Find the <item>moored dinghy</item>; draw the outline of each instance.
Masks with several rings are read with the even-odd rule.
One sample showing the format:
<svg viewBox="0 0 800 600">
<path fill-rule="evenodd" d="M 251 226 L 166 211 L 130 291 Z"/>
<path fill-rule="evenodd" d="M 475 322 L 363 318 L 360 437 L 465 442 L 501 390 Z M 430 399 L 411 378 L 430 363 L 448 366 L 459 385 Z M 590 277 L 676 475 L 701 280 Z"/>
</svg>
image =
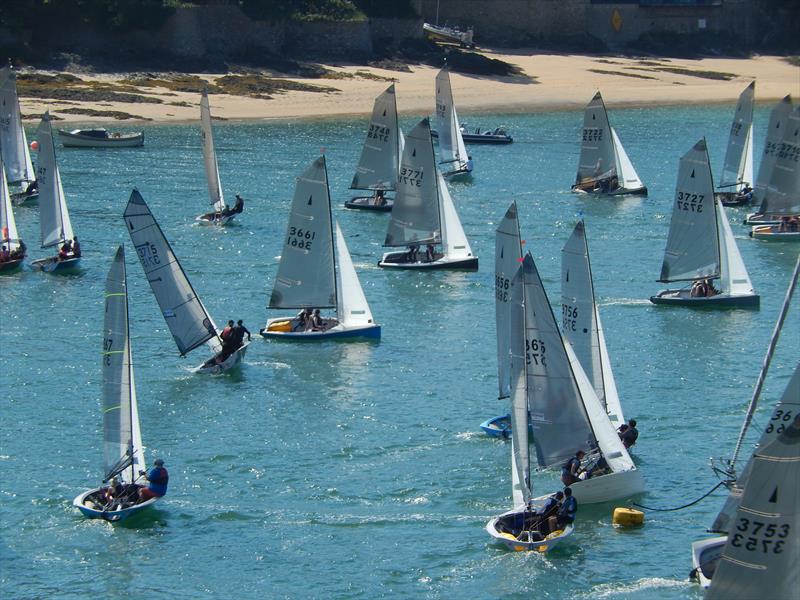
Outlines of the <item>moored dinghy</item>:
<svg viewBox="0 0 800 600">
<path fill-rule="evenodd" d="M 202 224 L 225 225 L 243 210 L 243 205 L 237 194 L 237 202 L 234 208 L 229 208 L 225 202 L 220 180 L 217 158 L 214 144 L 209 101 L 207 89 L 203 89 L 201 100 L 201 129 L 204 166 L 210 200 L 213 210 L 197 217 L 197 221 Z"/>
<path fill-rule="evenodd" d="M 120 133 L 114 132 L 113 134 L 104 128 L 92 128 L 90 129 L 58 130 L 58 135 L 64 147 L 109 148 L 118 148 L 141 147 L 144 143 L 144 132 Z"/>
<path fill-rule="evenodd" d="M 384 245 L 390 247 L 408 247 L 407 251 L 386 252 L 378 263 L 380 267 L 415 269 L 460 269 L 477 270 L 478 258 L 473 255 L 446 184 L 436 166 L 428 119 L 422 119 L 406 138 L 398 181 L 398 189 Z M 427 245 L 427 250 L 419 250 L 422 244 Z"/>
<path fill-rule="evenodd" d="M 749 234 L 754 238 L 765 241 L 800 242 L 800 104 L 787 118 L 780 144 L 774 149 L 777 154 L 768 186 L 765 191 L 760 211 L 778 220 L 778 224 L 754 226 Z"/>
<path fill-rule="evenodd" d="M 584 223 L 581 219 L 576 225 L 571 236 L 562 250 L 562 268 L 561 291 L 562 313 L 562 332 L 571 345 L 594 389 L 612 424 L 617 427 L 625 422 L 614 378 L 598 308 L 595 300 L 593 280 Z"/>
<path fill-rule="evenodd" d="M 753 113 L 755 90 L 755 82 L 752 82 L 740 95 L 735 112 L 729 135 L 722 174 L 715 196 L 726 206 L 736 206 L 750 203 L 754 197 L 751 185 L 753 181 Z"/>
<path fill-rule="evenodd" d="M 529 369 L 539 368 L 538 361 L 528 360 L 531 356 L 528 318 L 534 315 L 529 307 L 528 278 L 538 278 L 532 258 L 528 253 L 512 281 L 509 300 L 509 330 L 511 405 L 511 433 L 512 509 L 490 520 L 485 527 L 490 536 L 510 549 L 517 551 L 531 550 L 545 552 L 551 549 L 573 533 L 575 527 L 569 523 L 561 529 L 551 530 L 549 521 L 538 517 L 533 509 L 530 446 L 531 441 L 528 428 L 529 412 L 528 408 L 534 380 Z"/>
<path fill-rule="evenodd" d="M 334 232 L 325 157 L 321 156 L 298 178 L 277 275 L 269 304 L 270 309 L 302 309 L 302 316 L 271 318 L 260 332 L 263 337 L 290 340 L 357 339 L 380 339 L 380 326 L 374 322 L 340 228 L 336 222 Z M 311 311 L 323 308 L 335 308 L 337 317 L 315 316 Z"/>
<path fill-rule="evenodd" d="M 585 109 L 582 133 L 582 142 L 576 181 L 572 188 L 573 192 L 600 195 L 647 195 L 647 189 L 640 179 L 615 130 L 610 126 L 606 109 L 599 90 Z"/>
<path fill-rule="evenodd" d="M 754 188 L 754 203 L 760 207 L 756 213 L 749 213 L 744 221 L 745 224 L 753 225 L 778 224 L 781 220 L 776 216 L 764 212 L 764 201 L 778 156 L 785 129 L 793 108 L 791 96 L 787 95 L 777 104 L 773 108 L 771 112 L 765 138 L 765 143 Z"/>
<path fill-rule="evenodd" d="M 25 257 L 25 246 L 18 234 L 6 178 L 6 174 L 2 157 L 0 156 L 0 243 L 0 272 L 10 272 L 20 267 Z"/>
<path fill-rule="evenodd" d="M 106 280 L 105 293 L 104 333 L 102 353 L 102 403 L 104 452 L 103 471 L 103 485 L 79 494 L 72 503 L 88 518 L 101 518 L 114 522 L 124 519 L 153 505 L 159 498 L 154 497 L 144 501 L 139 499 L 137 481 L 139 471 L 146 470 L 138 413 L 129 330 L 127 284 L 124 248 L 119 246 Z"/>
<path fill-rule="evenodd" d="M 722 461 L 722 465 L 712 464 L 715 472 L 724 477 L 724 482 L 729 491 L 728 498 L 708 531 L 723 535 L 693 542 L 691 547 L 693 568 L 689 578 L 695 580 L 704 587 L 708 587 L 713 578 L 729 534 L 735 522 L 735 514 L 740 502 L 753 465 L 753 458 L 750 459 L 737 478 L 736 463 L 759 402 L 760 394 L 770 366 L 771 360 L 789 310 L 800 272 L 800 257 L 798 257 L 795 267 L 756 382 L 731 459 Z M 800 378 L 795 371 L 795 376 L 790 382 L 774 415 L 779 415 L 779 419 L 773 418 L 762 436 L 758 447 L 762 447 L 779 433 L 778 429 L 785 425 L 784 416 L 791 413 L 787 408 L 800 402 Z"/>
<path fill-rule="evenodd" d="M 372 195 L 355 197 L 343 203 L 346 208 L 379 211 L 390 211 L 394 201 L 384 196 L 387 192 L 396 190 L 397 178 L 400 158 L 402 151 L 402 134 L 398 124 L 395 86 L 393 84 L 376 98 L 369 127 L 360 158 L 350 189 L 372 191 Z"/>
<path fill-rule="evenodd" d="M 214 355 L 208 360 L 191 371 L 214 374 L 228 371 L 240 365 L 250 342 L 244 342 L 235 349 L 224 345 L 219 331 L 192 286 L 164 234 L 138 190 L 134 188 L 123 215 L 128 231 L 153 294 L 182 357 L 203 344 L 207 344 Z"/>
<path fill-rule="evenodd" d="M 705 139 L 701 139 L 680 160 L 672 217 L 659 281 L 664 283 L 688 282 L 687 286 L 679 289 L 666 289 L 649 299 L 656 304 L 716 308 L 759 308 L 759 297 L 755 292 L 732 233 L 724 208 L 714 197 L 713 184 Z"/>
<path fill-rule="evenodd" d="M 439 146 L 442 157 L 440 162 L 443 176 L 450 179 L 461 178 L 469 178 L 473 170 L 472 160 L 466 149 L 453 97 L 448 68 L 441 69 L 436 78 L 436 115 Z"/>
<path fill-rule="evenodd" d="M 66 271 L 78 267 L 80 262 L 80 250 L 76 253 L 72 249 L 72 244 L 75 239 L 67 206 L 56 158 L 52 127 L 49 112 L 45 112 L 36 134 L 39 147 L 37 170 L 37 181 L 39 185 L 39 203 L 41 242 L 41 248 L 59 247 L 59 253 L 55 256 L 36 260 L 31 263 L 33 267 L 47 272 Z"/>
<path fill-rule="evenodd" d="M 10 64 L 0 69 L 0 154 L 6 166 L 8 183 L 12 201 L 16 204 L 22 204 L 26 202 L 33 202 L 39 197 L 36 188 L 36 179 L 25 132 L 23 127 L 16 84 L 16 74 Z"/>
</svg>

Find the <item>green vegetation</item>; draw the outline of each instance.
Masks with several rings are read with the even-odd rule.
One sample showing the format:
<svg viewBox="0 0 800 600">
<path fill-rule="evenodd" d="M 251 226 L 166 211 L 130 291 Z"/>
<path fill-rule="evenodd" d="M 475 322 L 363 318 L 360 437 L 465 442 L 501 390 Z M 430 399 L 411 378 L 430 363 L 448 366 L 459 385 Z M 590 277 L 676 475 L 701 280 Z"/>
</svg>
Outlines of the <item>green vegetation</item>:
<svg viewBox="0 0 800 600">
<path fill-rule="evenodd" d="M 18 93 L 22 97 L 84 102 L 163 103 L 161 99 L 136 93 L 136 89 L 127 84 L 118 85 L 110 83 L 91 81 L 85 81 L 73 75 L 67 74 L 52 75 L 36 74 L 19 74 L 17 80 Z"/>
<path fill-rule="evenodd" d="M 118 120 L 135 119 L 148 121 L 152 119 L 120 111 L 105 110 L 89 108 L 85 108 L 75 107 L 77 108 L 59 109 L 57 111 L 63 114 L 73 114 L 84 115 L 94 117 L 110 117 Z"/>
<path fill-rule="evenodd" d="M 173 12 L 178 3 L 172 0 L 3 0 L 3 8 L 0 12 L 0 27 L 31 29 L 63 28 L 78 25 L 87 25 L 116 31 L 149 30 L 157 29 Z"/>
<path fill-rule="evenodd" d="M 288 19 L 300 21 L 342 21 L 363 20 L 369 18 L 413 18 L 417 16 L 411 0 L 282 0 L 278 2 L 266 2 L 262 0 L 239 0 L 238 4 L 247 15 L 256 20 L 277 20 Z"/>
</svg>

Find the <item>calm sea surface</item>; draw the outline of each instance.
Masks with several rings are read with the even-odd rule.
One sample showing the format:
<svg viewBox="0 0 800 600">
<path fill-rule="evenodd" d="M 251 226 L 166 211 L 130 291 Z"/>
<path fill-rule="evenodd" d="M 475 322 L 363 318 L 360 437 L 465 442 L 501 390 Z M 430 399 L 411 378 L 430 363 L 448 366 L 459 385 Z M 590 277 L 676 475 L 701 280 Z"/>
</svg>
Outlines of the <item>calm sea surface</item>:
<svg viewBox="0 0 800 600">
<path fill-rule="evenodd" d="M 512 199 L 518 202 L 525 248 L 533 253 L 553 303 L 560 302 L 560 251 L 581 213 L 586 220 L 596 291 L 625 414 L 640 422 L 636 458 L 649 487 L 643 505 L 674 508 L 700 496 L 717 483 L 707 459 L 731 454 L 799 248 L 748 239 L 741 210 L 729 210 L 734 233 L 761 301 L 760 311 L 699 312 L 651 305 L 667 234 L 679 157 L 705 134 L 716 175 L 721 169 L 733 105 L 726 106 L 613 110 L 609 115 L 650 193 L 648 197 L 598 201 L 569 193 L 577 165 L 580 112 L 468 117 L 469 126 L 507 125 L 517 142 L 507 147 L 472 146 L 477 173 L 472 184 L 451 185 L 458 212 L 480 264 L 479 272 L 389 272 L 376 267 L 389 216 L 342 209 L 366 129 L 366 119 L 281 123 L 216 123 L 215 132 L 223 187 L 229 200 L 239 191 L 248 202 L 236 225 L 222 229 L 196 226 L 193 217 L 208 209 L 198 125 L 147 125 L 145 148 L 113 151 L 59 148 L 57 155 L 74 228 L 83 243 L 83 272 L 60 277 L 26 270 L 0 279 L 0 595 L 5 598 L 107 597 L 234 598 L 700 598 L 700 590 L 688 582 L 691 541 L 702 537 L 724 499 L 720 491 L 688 510 L 647 514 L 644 528 L 618 531 L 611 527 L 612 504 L 581 508 L 574 537 L 547 556 L 509 552 L 491 545 L 483 528 L 488 518 L 510 508 L 509 443 L 482 436 L 478 423 L 507 409 L 496 397 L 493 280 L 494 229 Z M 188 373 L 207 356 L 205 348 L 180 359 L 132 250 L 121 216 L 132 187 L 138 187 L 170 240 L 193 284 L 217 323 L 241 318 L 255 335 L 264 323 L 296 176 L 324 149 L 337 216 L 375 318 L 384 327 L 381 343 L 285 344 L 254 337 L 243 368 L 237 375 L 208 377 Z M 76 493 L 98 484 L 101 474 L 100 355 L 104 280 L 117 244 L 127 244 L 131 327 L 141 423 L 149 461 L 163 456 L 171 475 L 169 492 L 156 511 L 127 527 L 86 520 L 70 504 Z M 750 441 L 754 442 L 800 355 L 796 300 L 770 371 Z M 16 208 L 17 223 L 33 260 L 52 252 L 38 248 L 38 208 Z M 770 106 L 756 109 L 756 155 L 761 151 Z M 539 473 L 534 486 L 541 493 L 556 489 L 556 474 Z M 402 119 L 407 131 L 417 119 Z"/>
</svg>

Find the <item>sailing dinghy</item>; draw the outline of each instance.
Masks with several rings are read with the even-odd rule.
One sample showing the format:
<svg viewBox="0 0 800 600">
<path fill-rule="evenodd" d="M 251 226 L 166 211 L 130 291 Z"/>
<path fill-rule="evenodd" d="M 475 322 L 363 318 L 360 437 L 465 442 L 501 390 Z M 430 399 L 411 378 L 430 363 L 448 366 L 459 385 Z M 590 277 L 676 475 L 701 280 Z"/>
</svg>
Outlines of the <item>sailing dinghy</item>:
<svg viewBox="0 0 800 600">
<path fill-rule="evenodd" d="M 302 313 L 292 318 L 281 317 L 271 318 L 260 332 L 266 338 L 290 340 L 359 339 L 380 339 L 381 328 L 374 321 L 339 225 L 333 223 L 325 156 L 319 158 L 298 178 L 277 275 L 269 303 L 269 309 L 302 309 Z M 335 308 L 336 317 L 314 317 L 312 309 Z"/>
<path fill-rule="evenodd" d="M 740 95 L 729 135 L 722 174 L 715 197 L 721 201 L 724 206 L 737 206 L 752 202 L 753 196 L 751 185 L 753 181 L 753 113 L 755 90 L 755 82 L 752 82 Z"/>
<path fill-rule="evenodd" d="M 396 190 L 397 178 L 400 158 L 402 151 L 402 134 L 398 124 L 396 97 L 394 83 L 376 98 L 369 127 L 360 158 L 350 189 L 371 191 L 372 195 L 355 197 L 343 203 L 346 208 L 387 212 L 392 209 L 393 200 L 385 197 L 385 193 Z"/>
<path fill-rule="evenodd" d="M 102 354 L 102 403 L 104 452 L 103 469 L 103 485 L 79 494 L 72 502 L 87 518 L 100 518 L 114 522 L 127 518 L 153 505 L 160 498 L 154 497 L 142 502 L 139 498 L 137 481 L 140 471 L 146 470 L 137 405 L 129 327 L 127 284 L 124 248 L 119 246 L 106 280 L 104 330 Z"/>
<path fill-rule="evenodd" d="M 573 192 L 600 195 L 647 195 L 647 190 L 635 170 L 615 130 L 610 126 L 606 109 L 599 90 L 585 109 L 582 133 L 582 142 L 576 181 L 572 188 Z"/>
<path fill-rule="evenodd" d="M 760 210 L 762 214 L 770 215 L 777 220 L 777 224 L 756 225 L 751 229 L 750 236 L 763 241 L 800 242 L 800 105 L 798 105 L 787 118 L 781 142 L 774 150 L 777 154 L 768 186 L 765 190 Z"/>
<path fill-rule="evenodd" d="M 680 160 L 672 217 L 659 281 L 664 283 L 689 282 L 684 288 L 663 290 L 649 299 L 656 304 L 716 308 L 759 308 L 759 297 L 755 292 L 739 251 L 723 206 L 714 198 L 712 178 L 705 139 L 701 139 Z"/>
<path fill-rule="evenodd" d="M 777 104 L 772 109 L 767 129 L 765 142 L 753 193 L 754 197 L 753 202 L 760 206 L 756 213 L 749 213 L 743 222 L 749 225 L 768 225 L 781 223 L 779 217 L 764 212 L 764 202 L 770 183 L 775 165 L 780 151 L 780 147 L 789 118 L 793 110 L 793 104 L 790 95 L 787 95 Z"/>
<path fill-rule="evenodd" d="M 446 184 L 436 165 L 430 130 L 429 120 L 425 118 L 417 124 L 408 136 L 403 151 L 395 201 L 384 244 L 388 247 L 407 247 L 406 251 L 396 251 L 385 253 L 377 265 L 386 268 L 423 269 L 457 269 L 478 270 L 478 258 L 473 255 Z M 420 250 L 420 245 L 427 245 L 426 250 Z"/>
<path fill-rule="evenodd" d="M 182 357 L 203 344 L 207 344 L 213 353 L 211 358 L 191 371 L 195 373 L 214 374 L 228 371 L 240 365 L 250 342 L 244 342 L 235 349 L 224 345 L 218 329 L 192 286 L 164 234 L 138 190 L 134 188 L 123 215 L 130 237 L 138 255 L 146 277 L 168 327 Z"/>
<path fill-rule="evenodd" d="M 741 502 L 744 490 L 753 466 L 752 457 L 737 479 L 736 463 L 759 402 L 760 394 L 770 366 L 771 360 L 789 310 L 800 272 L 800 256 L 797 261 L 774 329 L 764 358 L 732 457 L 719 467 L 712 462 L 714 470 L 725 477 L 724 481 L 729 491 L 729 496 L 708 532 L 724 535 L 692 542 L 692 556 L 693 568 L 689 577 L 707 588 L 713 578 L 729 534 L 735 522 L 735 513 Z M 759 448 L 762 448 L 775 437 L 790 418 L 789 405 L 800 403 L 800 378 L 797 371 L 784 392 L 781 402 L 774 413 L 778 418 L 773 417 L 762 436 Z"/>
<path fill-rule="evenodd" d="M 38 197 L 35 184 L 36 178 L 31 159 L 26 135 L 23 127 L 16 83 L 16 74 L 10 64 L 0 69 L 0 155 L 6 166 L 8 182 L 12 201 L 17 205 L 29 202 L 34 202 Z"/>
<path fill-rule="evenodd" d="M 441 159 L 440 163 L 443 176 L 450 179 L 461 179 L 471 177 L 473 166 L 471 157 L 467 152 L 453 98 L 449 74 L 449 70 L 445 67 L 440 70 L 436 78 L 436 121 Z"/>
<path fill-rule="evenodd" d="M 536 382 L 533 371 L 540 369 L 538 347 L 532 348 L 532 340 L 527 336 L 530 329 L 528 318 L 535 317 L 529 305 L 531 301 L 529 279 L 538 278 L 531 254 L 527 255 L 510 283 L 509 310 L 509 330 L 508 345 L 510 356 L 511 432 L 512 510 L 491 519 L 484 528 L 491 537 L 511 550 L 547 552 L 573 533 L 575 527 L 569 523 L 561 529 L 552 529 L 548 520 L 539 517 L 534 510 L 531 473 L 531 438 L 528 427 L 530 397 Z"/>
<path fill-rule="evenodd" d="M 0 243 L 3 247 L 0 251 L 0 272 L 10 272 L 19 268 L 25 257 L 25 247 L 18 233 L 15 220 L 6 177 L 6 173 L 2 156 L 0 156 L 0 232 L 2 232 Z"/>
<path fill-rule="evenodd" d="M 42 248 L 58 247 L 60 250 L 56 256 L 35 260 L 31 264 L 34 268 L 49 272 L 61 272 L 77 268 L 80 262 L 80 252 L 76 253 L 71 249 L 75 238 L 66 202 L 56 158 L 52 127 L 49 112 L 45 112 L 36 134 L 39 150 L 36 179 L 39 187 L 39 201 L 41 244 Z"/>
<path fill-rule="evenodd" d="M 232 209 L 226 205 L 221 185 L 212 129 L 210 108 L 207 89 L 203 89 L 201 100 L 201 130 L 204 165 L 210 199 L 213 210 L 195 218 L 200 224 L 224 225 L 230 222 L 238 213 L 242 212 L 243 204 L 239 205 Z"/>
</svg>

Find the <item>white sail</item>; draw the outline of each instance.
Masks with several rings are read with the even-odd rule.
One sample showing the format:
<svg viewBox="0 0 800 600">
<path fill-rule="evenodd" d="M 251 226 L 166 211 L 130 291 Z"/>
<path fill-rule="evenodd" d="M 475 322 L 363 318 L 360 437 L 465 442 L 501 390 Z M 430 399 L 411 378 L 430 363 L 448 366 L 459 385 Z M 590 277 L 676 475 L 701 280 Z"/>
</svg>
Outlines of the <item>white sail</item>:
<svg viewBox="0 0 800 600">
<path fill-rule="evenodd" d="M 458 171 L 466 168 L 468 156 L 461 132 L 456 109 L 454 103 L 448 69 L 444 68 L 436 75 L 436 125 L 442 158 L 441 163 L 447 165 L 442 169 L 446 172 Z"/>
<path fill-rule="evenodd" d="M 297 180 L 279 266 L 269 305 L 272 309 L 299 308 L 331 308 L 337 306 L 332 220 L 325 157 L 321 156 L 312 163 Z"/>
<path fill-rule="evenodd" d="M 36 137 L 39 147 L 36 176 L 39 186 L 39 199 L 40 223 L 42 246 L 44 248 L 60 245 L 74 237 L 56 158 L 53 134 L 49 112 L 46 112 L 37 130 Z"/>
<path fill-rule="evenodd" d="M 356 272 L 342 232 L 337 221 L 335 229 L 336 237 L 336 251 L 338 260 L 337 279 L 338 302 L 336 310 L 340 323 L 346 327 L 356 325 L 369 325 L 373 323 L 373 317 Z"/>
<path fill-rule="evenodd" d="M 798 105 L 787 118 L 782 137 L 780 142 L 774 150 L 777 154 L 772 170 L 771 176 L 762 201 L 761 212 L 773 215 L 800 215 L 800 105 Z"/>
<path fill-rule="evenodd" d="M 619 186 L 624 189 L 633 191 L 643 188 L 644 186 L 626 152 L 615 130 L 612 126 L 610 129 L 613 141 L 618 174 Z"/>
<path fill-rule="evenodd" d="M 717 232 L 720 242 L 720 282 L 719 286 L 722 293 L 728 293 L 732 295 L 751 295 L 755 292 L 736 242 L 726 214 L 726 210 L 719 200 L 715 200 L 715 209 L 717 213 Z"/>
<path fill-rule="evenodd" d="M 207 181 L 210 200 L 215 211 L 219 212 L 225 208 L 225 204 L 220 179 L 213 137 L 210 108 L 207 91 L 205 88 L 202 93 L 201 101 L 200 105 L 201 109 L 201 125 L 202 145 L 205 170 Z"/>
<path fill-rule="evenodd" d="M 516 203 L 512 201 L 496 231 L 495 246 L 495 303 L 498 371 L 499 397 L 504 398 L 510 396 L 510 354 L 509 350 L 510 338 L 510 305 L 512 294 L 511 288 L 514 276 L 519 269 L 522 257 L 518 215 Z"/>
<path fill-rule="evenodd" d="M 565 347 L 540 277 L 533 260 L 528 253 L 523 262 L 525 289 L 525 335 L 528 402 L 538 463 L 542 467 L 561 465 L 579 449 L 589 450 L 588 444 L 595 440 Z"/>
<path fill-rule="evenodd" d="M 442 239 L 440 218 L 438 177 L 428 119 L 419 122 L 407 136 L 401 162 L 396 195 L 386 236 L 383 246 L 406 246 L 412 244 L 440 243 Z"/>
<path fill-rule="evenodd" d="M 395 191 L 401 151 L 401 133 L 398 126 L 395 86 L 393 84 L 375 99 L 371 120 L 358 165 L 350 187 L 351 189 Z"/>
<path fill-rule="evenodd" d="M 625 422 L 610 364 L 597 306 L 596 306 L 588 248 L 583 221 L 578 221 L 571 236 L 562 250 L 562 273 L 561 284 L 562 306 L 562 332 L 571 345 L 592 385 L 596 394 L 612 421 L 617 424 Z"/>
<path fill-rule="evenodd" d="M 35 175 L 31 160 L 26 137 L 22 122 L 16 84 L 16 74 L 10 65 L 0 68 L 0 154 L 6 166 L 7 179 L 10 184 L 21 184 L 34 181 Z"/>
<path fill-rule="evenodd" d="M 678 175 L 668 238 L 659 281 L 668 282 L 718 277 L 720 272 L 720 255 L 712 180 L 705 139 L 701 139 L 681 158 Z"/>
<path fill-rule="evenodd" d="M 10 252 L 17 250 L 20 246 L 18 233 L 14 216 L 7 182 L 6 173 L 2 157 L 0 157 L 0 243 Z"/>
<path fill-rule="evenodd" d="M 164 234 L 138 190 L 133 189 L 131 195 L 123 215 L 130 236 L 150 286 L 179 351 L 182 356 L 207 342 L 213 351 L 217 352 L 222 348 L 216 326 L 194 290 Z"/>
<path fill-rule="evenodd" d="M 608 178 L 618 174 L 613 139 L 606 111 L 600 92 L 598 91 L 585 109 L 582 133 L 582 141 L 576 183 L 584 183 Z"/>
<path fill-rule="evenodd" d="M 740 94 L 730 131 L 722 173 L 719 184 L 719 188 L 727 192 L 739 192 L 747 184 L 753 183 L 752 176 L 753 145 L 752 126 L 755 89 L 755 82 L 753 82 Z"/>
<path fill-rule="evenodd" d="M 800 588 L 800 542 L 798 530 L 800 522 L 800 365 L 798 365 L 780 401 L 777 405 L 748 466 L 748 477 L 721 557 L 706 595 L 706 599 L 794 598 Z"/>
<path fill-rule="evenodd" d="M 787 126 L 787 121 L 793 109 L 791 98 L 788 94 L 772 109 L 767 129 L 765 143 L 754 188 L 754 202 L 761 206 L 758 212 L 763 213 L 763 204 L 772 175 L 773 169 L 779 153 L 779 148 L 785 130 Z"/>
<path fill-rule="evenodd" d="M 441 238 L 444 255 L 449 258 L 467 258 L 473 255 L 471 248 L 455 208 L 454 203 L 442 174 L 437 169 L 437 175 L 441 216 Z"/>
<path fill-rule="evenodd" d="M 127 286 L 124 249 L 121 245 L 117 251 L 106 281 L 104 331 L 102 358 L 102 402 L 104 441 L 104 482 L 116 476 L 124 483 L 132 483 L 137 477 L 138 471 L 145 469 L 144 454 L 141 437 L 136 399 L 129 329 Z"/>
<path fill-rule="evenodd" d="M 510 370 L 511 412 L 512 438 L 511 453 L 513 506 L 517 507 L 525 503 L 531 498 L 529 420 L 529 399 L 526 352 L 526 316 L 527 312 L 526 278 L 533 275 L 530 270 L 533 260 L 528 253 L 523 264 L 518 267 L 511 283 L 511 294 L 509 308 L 509 317 L 510 333 L 509 338 Z"/>
</svg>

